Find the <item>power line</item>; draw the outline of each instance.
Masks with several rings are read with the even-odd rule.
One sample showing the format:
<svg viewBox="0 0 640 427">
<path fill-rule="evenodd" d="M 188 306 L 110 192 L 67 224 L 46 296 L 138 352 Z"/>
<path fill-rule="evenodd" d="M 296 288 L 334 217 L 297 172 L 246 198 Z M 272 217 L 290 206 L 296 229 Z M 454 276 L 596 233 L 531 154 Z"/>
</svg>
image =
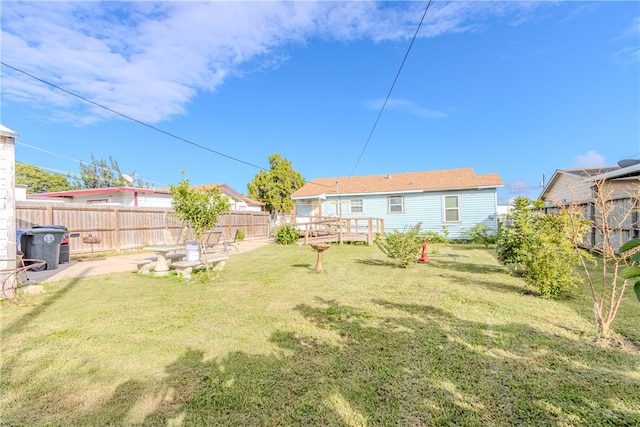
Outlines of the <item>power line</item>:
<svg viewBox="0 0 640 427">
<path fill-rule="evenodd" d="M 240 163 L 268 172 L 274 172 L 265 168 L 212 149 L 179 136 L 137 119 L 113 109 L 47 81 L 23 70 L 1 61 L 0 64 L 40 82 L 105 110 L 146 127 L 188 144 Z M 371 130 L 360 154 L 349 177 L 352 177 L 360 162 L 369 144 L 395 86 L 424 20 L 433 0 L 429 0 L 399 68 Z M 332 188 L 331 186 L 313 182 L 309 182 L 309 184 Z"/>
<path fill-rule="evenodd" d="M 362 150 L 350 175 L 349 174 L 349 179 L 352 177 L 359 164 L 359 163 L 367 148 L 384 110 L 390 98 L 392 92 L 399 78 L 401 72 L 407 59 L 411 49 L 416 39 L 423 22 L 433 0 L 429 0 L 424 12 L 403 59 L 391 86 L 371 130 Z"/>
<path fill-rule="evenodd" d="M 22 165 L 35 167 L 42 170 L 53 174 L 62 176 L 66 178 L 72 179 L 78 181 L 82 181 L 82 178 L 76 173 L 50 168 L 38 166 L 23 162 L 15 161 L 16 164 L 20 164 Z"/>
<path fill-rule="evenodd" d="M 275 172 L 268 169 L 234 157 L 225 154 L 193 142 L 169 132 L 163 130 L 134 118 L 105 106 L 47 81 L 25 71 L 1 61 L 0 64 L 5 66 L 49 86 L 94 105 L 139 124 L 189 144 L 229 159 L 267 172 Z M 323 184 L 315 183 L 311 184 L 332 188 Z M 67 158 L 81 163 L 86 163 L 79 160 Z M 38 149 L 42 151 L 46 151 L 42 149 Z"/>
<path fill-rule="evenodd" d="M 40 78 L 23 70 L 10 65 L 0 60 L 0 64 L 40 82 L 98 107 L 129 120 L 183 142 L 218 155 L 243 164 L 266 171 L 265 168 L 223 153 L 181 137 L 152 125 L 115 110 L 75 93 Z"/>
<path fill-rule="evenodd" d="M 72 161 L 78 163 L 82 165 L 91 166 L 96 166 L 101 168 L 107 171 L 111 171 L 111 168 L 106 166 L 96 165 L 92 163 L 88 163 L 84 161 L 76 159 L 57 153 L 24 143 L 25 142 L 16 141 L 16 144 L 26 147 L 48 154 L 52 155 Z M 168 184 L 148 179 L 142 179 L 146 182 L 157 184 L 164 186 L 168 186 Z"/>
</svg>

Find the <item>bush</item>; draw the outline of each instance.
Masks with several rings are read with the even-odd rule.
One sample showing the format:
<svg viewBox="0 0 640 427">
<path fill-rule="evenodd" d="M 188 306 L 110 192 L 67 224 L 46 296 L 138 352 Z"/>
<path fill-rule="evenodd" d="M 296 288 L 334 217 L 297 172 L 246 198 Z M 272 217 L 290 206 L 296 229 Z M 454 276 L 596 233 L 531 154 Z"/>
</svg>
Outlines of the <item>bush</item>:
<svg viewBox="0 0 640 427">
<path fill-rule="evenodd" d="M 241 241 L 245 238 L 245 234 L 242 230 L 238 230 L 237 233 L 237 241 Z"/>
<path fill-rule="evenodd" d="M 536 228 L 527 239 L 528 250 L 521 253 L 523 263 L 525 271 L 525 281 L 537 288 L 543 297 L 553 299 L 572 294 L 580 280 L 575 273 L 575 267 L 578 262 L 577 254 L 568 235 L 568 216 L 566 212 L 561 212 L 560 214 L 539 216 L 536 222 Z"/>
<path fill-rule="evenodd" d="M 489 244 L 492 244 L 496 242 L 496 235 L 486 224 L 482 223 L 478 223 L 470 230 L 469 237 L 472 243 L 483 244 L 487 248 Z"/>
<path fill-rule="evenodd" d="M 420 238 L 426 239 L 430 243 L 442 244 L 447 243 L 447 239 L 445 239 L 442 235 L 437 232 L 433 231 L 426 231 L 428 232 L 424 232 L 420 233 Z"/>
<path fill-rule="evenodd" d="M 299 231 L 291 225 L 288 224 L 277 228 L 276 233 L 275 241 L 279 244 L 288 245 L 296 243 L 300 236 Z"/>
<path fill-rule="evenodd" d="M 448 243 L 450 242 L 449 231 L 448 227 L 445 225 L 443 225 L 442 228 L 443 243 Z"/>
<path fill-rule="evenodd" d="M 374 242 L 382 251 L 386 255 L 396 261 L 398 267 L 405 268 L 415 263 L 423 243 L 423 239 L 420 238 L 420 227 L 420 223 L 403 232 L 395 230 L 391 233 L 383 234 L 379 234 Z"/>
<path fill-rule="evenodd" d="M 525 280 L 528 284 L 537 288 L 543 297 L 553 299 L 570 294 L 577 287 L 578 279 L 573 268 L 577 265 L 577 256 L 570 235 L 568 214 L 562 213 L 555 215 L 545 215 L 534 212 L 529 208 L 530 202 L 528 198 L 521 197 L 516 199 L 514 213 L 511 217 L 511 226 L 501 226 L 496 249 L 499 261 L 504 264 L 514 264 L 522 268 Z"/>
</svg>

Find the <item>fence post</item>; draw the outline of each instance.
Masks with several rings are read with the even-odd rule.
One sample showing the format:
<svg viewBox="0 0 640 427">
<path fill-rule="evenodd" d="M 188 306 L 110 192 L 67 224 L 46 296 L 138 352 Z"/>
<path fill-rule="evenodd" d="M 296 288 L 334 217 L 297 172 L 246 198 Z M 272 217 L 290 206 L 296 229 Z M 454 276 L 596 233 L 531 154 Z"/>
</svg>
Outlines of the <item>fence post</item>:
<svg viewBox="0 0 640 427">
<path fill-rule="evenodd" d="M 120 229 L 120 212 L 117 206 L 114 210 L 114 240 L 116 248 L 116 251 L 120 252 L 121 248 Z"/>
</svg>

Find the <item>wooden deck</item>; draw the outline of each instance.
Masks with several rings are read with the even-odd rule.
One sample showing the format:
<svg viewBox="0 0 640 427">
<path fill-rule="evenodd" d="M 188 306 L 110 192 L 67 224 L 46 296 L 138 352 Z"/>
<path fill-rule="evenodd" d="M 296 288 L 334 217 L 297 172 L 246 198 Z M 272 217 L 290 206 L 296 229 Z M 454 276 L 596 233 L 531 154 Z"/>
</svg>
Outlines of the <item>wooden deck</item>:
<svg viewBox="0 0 640 427">
<path fill-rule="evenodd" d="M 299 244 L 331 243 L 338 242 L 336 243 L 353 242 L 365 242 L 372 245 L 373 241 L 369 241 L 369 236 L 365 233 L 342 233 L 344 234 L 336 233 L 330 233 L 328 234 L 321 234 L 314 236 L 308 237 L 306 236 L 299 239 Z"/>
<path fill-rule="evenodd" d="M 373 244 L 377 233 L 384 233 L 384 220 L 377 218 L 363 218 L 309 217 L 291 217 L 284 222 L 296 227 L 300 234 L 299 244 L 361 242 L 365 242 L 368 244 Z"/>
</svg>

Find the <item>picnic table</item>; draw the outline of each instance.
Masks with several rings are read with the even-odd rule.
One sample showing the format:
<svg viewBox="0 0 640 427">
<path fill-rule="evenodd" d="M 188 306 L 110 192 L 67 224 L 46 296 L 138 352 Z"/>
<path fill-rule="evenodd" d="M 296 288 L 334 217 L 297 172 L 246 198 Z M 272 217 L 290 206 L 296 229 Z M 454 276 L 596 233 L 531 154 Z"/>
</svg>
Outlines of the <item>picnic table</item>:
<svg viewBox="0 0 640 427">
<path fill-rule="evenodd" d="M 153 252 L 157 255 L 157 261 L 156 265 L 154 269 L 154 275 L 160 276 L 168 274 L 169 270 L 169 266 L 167 262 L 167 254 L 171 252 L 185 249 L 185 245 L 174 244 L 172 245 L 161 245 L 145 247 L 143 249 L 144 251 Z"/>
</svg>

